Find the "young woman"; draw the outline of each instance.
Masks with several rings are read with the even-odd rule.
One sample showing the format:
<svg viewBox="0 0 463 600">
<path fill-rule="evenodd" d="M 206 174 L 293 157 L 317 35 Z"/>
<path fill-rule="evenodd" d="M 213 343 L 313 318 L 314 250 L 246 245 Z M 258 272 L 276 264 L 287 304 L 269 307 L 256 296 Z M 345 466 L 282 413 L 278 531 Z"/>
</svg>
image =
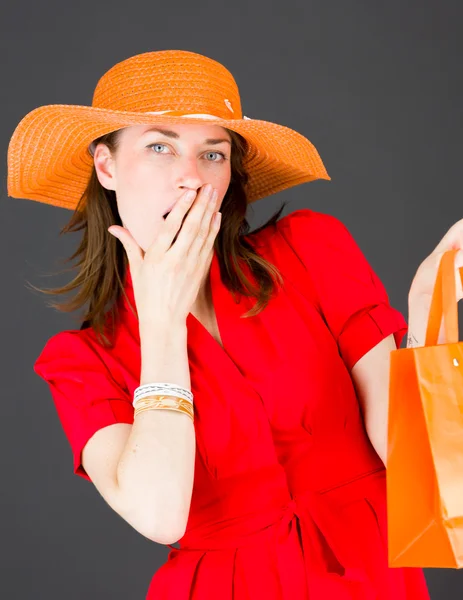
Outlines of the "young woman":
<svg viewBox="0 0 463 600">
<path fill-rule="evenodd" d="M 152 576 L 148 599 L 416 600 L 429 598 L 422 570 L 388 568 L 385 472 L 389 353 L 398 347 L 408 328 L 403 316 L 390 305 L 385 289 L 345 226 L 337 218 L 305 208 L 279 219 L 282 208 L 258 230 L 251 233 L 245 217 L 248 204 L 291 186 L 329 177 L 315 148 L 305 137 L 286 127 L 242 116 L 239 91 L 230 71 L 212 59 L 187 51 L 146 52 L 116 64 L 98 82 L 91 107 L 55 105 L 36 108 L 20 122 L 11 139 L 8 156 L 8 194 L 74 210 L 66 231 L 83 230 L 77 275 L 65 288 L 44 291 L 55 294 L 80 289 L 72 301 L 58 309 L 72 311 L 89 302 L 81 327 L 50 337 L 33 368 L 48 384 L 74 456 L 74 472 L 92 482 L 109 506 L 145 537 L 171 547 L 168 561 Z M 439 256 L 462 234 L 459 222 L 419 268 L 410 290 L 409 343 L 422 343 L 426 321 L 426 299 L 433 287 Z"/>
</svg>

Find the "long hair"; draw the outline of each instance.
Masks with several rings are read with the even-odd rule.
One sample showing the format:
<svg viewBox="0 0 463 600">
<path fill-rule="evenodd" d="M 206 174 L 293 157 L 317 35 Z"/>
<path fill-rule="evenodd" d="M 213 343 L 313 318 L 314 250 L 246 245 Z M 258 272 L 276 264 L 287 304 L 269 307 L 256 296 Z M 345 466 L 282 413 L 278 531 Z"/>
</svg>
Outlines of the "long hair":
<svg viewBox="0 0 463 600">
<path fill-rule="evenodd" d="M 77 250 L 64 263 L 77 259 L 76 265 L 60 272 L 77 271 L 77 275 L 66 285 L 56 288 L 41 288 L 31 285 L 36 291 L 49 295 L 61 295 L 78 290 L 71 300 L 59 303 L 47 302 L 48 306 L 62 312 L 73 312 L 89 302 L 83 317 L 77 317 L 80 328 L 91 327 L 102 345 L 111 347 L 112 343 L 106 335 L 109 318 L 112 324 L 112 334 L 119 317 L 118 301 L 122 294 L 127 298 L 124 289 L 124 280 L 128 262 L 125 250 L 121 242 L 107 231 L 111 225 L 122 225 L 117 206 L 115 192 L 100 185 L 94 165 L 87 186 L 69 221 L 59 234 L 82 231 L 83 235 Z M 220 267 L 221 279 L 233 295 L 237 293 L 256 298 L 258 302 L 242 318 L 253 316 L 265 308 L 274 293 L 274 276 L 281 284 L 282 278 L 277 267 L 259 255 L 244 237 L 250 232 L 250 226 L 245 217 L 247 206 L 245 186 L 249 178 L 242 164 L 247 150 L 247 141 L 236 132 L 226 129 L 232 138 L 231 155 L 231 180 L 221 206 L 222 217 L 221 226 L 214 243 Z M 103 142 L 113 154 L 117 151 L 120 129 L 95 139 L 93 146 Z M 285 206 L 285 201 L 269 220 L 251 233 L 254 234 L 276 223 Z M 239 264 L 240 259 L 245 261 L 257 283 L 255 288 L 246 277 Z M 130 305 L 132 311 L 136 316 L 135 307 Z"/>
</svg>

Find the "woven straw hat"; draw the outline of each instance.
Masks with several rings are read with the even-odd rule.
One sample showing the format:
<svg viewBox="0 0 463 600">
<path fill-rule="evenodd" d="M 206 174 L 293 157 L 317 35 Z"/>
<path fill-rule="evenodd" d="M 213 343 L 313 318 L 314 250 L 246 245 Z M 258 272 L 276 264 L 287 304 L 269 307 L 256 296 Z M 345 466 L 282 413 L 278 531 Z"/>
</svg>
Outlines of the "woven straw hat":
<svg viewBox="0 0 463 600">
<path fill-rule="evenodd" d="M 294 130 L 274 123 L 243 116 L 239 91 L 233 76 L 223 65 L 205 56 L 189 51 L 167 50 L 139 54 L 116 64 L 101 77 L 95 89 L 91 106 L 57 104 L 38 107 L 27 114 L 17 126 L 10 140 L 8 151 L 8 193 L 11 197 L 29 199 L 70 209 L 75 209 L 87 185 L 93 165 L 91 142 L 103 135 L 127 126 L 145 124 L 178 124 L 188 122 L 215 124 L 237 132 L 247 140 L 249 148 L 244 160 L 244 166 L 249 176 L 246 192 L 249 203 L 287 188 L 317 179 L 330 179 L 317 151 L 310 141 Z"/>
</svg>

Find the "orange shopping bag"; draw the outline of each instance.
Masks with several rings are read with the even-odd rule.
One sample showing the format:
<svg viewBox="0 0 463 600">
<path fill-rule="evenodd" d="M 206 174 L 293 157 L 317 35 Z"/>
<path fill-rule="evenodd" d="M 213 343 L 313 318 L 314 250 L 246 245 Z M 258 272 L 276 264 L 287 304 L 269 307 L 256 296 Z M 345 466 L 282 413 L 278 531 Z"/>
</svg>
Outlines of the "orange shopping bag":
<svg viewBox="0 0 463 600">
<path fill-rule="evenodd" d="M 463 568 L 463 342 L 459 342 L 454 260 L 458 250 L 449 250 L 442 256 L 433 292 L 424 347 L 398 349 L 391 352 L 390 373 L 387 471 L 388 549 L 389 567 L 436 567 Z M 437 344 L 443 317 L 447 344 Z M 463 284 L 463 273 L 460 269 L 460 275 Z"/>
</svg>

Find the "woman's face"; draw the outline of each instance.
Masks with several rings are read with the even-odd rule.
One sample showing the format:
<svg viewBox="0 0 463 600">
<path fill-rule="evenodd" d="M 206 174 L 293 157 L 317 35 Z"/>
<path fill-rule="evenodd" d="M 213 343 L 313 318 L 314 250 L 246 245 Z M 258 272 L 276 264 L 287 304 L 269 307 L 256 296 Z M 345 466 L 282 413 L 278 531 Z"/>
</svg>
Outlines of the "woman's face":
<svg viewBox="0 0 463 600">
<path fill-rule="evenodd" d="M 229 186 L 231 175 L 230 157 L 231 149 L 231 137 L 224 127 L 215 125 L 186 123 L 179 125 L 137 125 L 124 128 L 120 133 L 117 151 L 113 156 L 105 144 L 98 144 L 94 153 L 94 163 L 98 179 L 103 187 L 115 191 L 118 209 L 123 224 L 145 252 L 152 243 L 163 224 L 163 216 L 181 197 L 188 190 L 196 190 L 208 183 L 218 190 L 218 211 Z"/>
</svg>

